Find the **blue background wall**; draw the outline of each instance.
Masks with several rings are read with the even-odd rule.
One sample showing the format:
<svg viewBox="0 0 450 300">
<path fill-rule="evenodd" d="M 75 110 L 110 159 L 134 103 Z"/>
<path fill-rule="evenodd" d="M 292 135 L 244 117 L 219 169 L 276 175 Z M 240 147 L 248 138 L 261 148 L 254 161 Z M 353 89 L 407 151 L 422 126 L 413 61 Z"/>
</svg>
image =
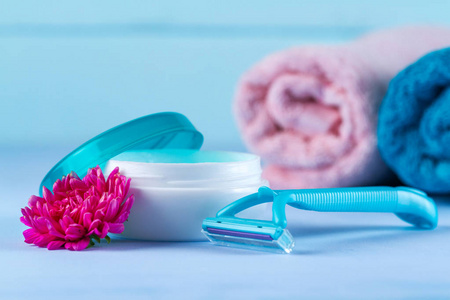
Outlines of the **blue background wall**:
<svg viewBox="0 0 450 300">
<path fill-rule="evenodd" d="M 125 121 L 147 114 L 163 111 L 176 111 L 186 114 L 205 136 L 205 147 L 209 149 L 243 149 L 231 112 L 231 102 L 236 83 L 241 73 L 268 53 L 291 46 L 309 43 L 327 43 L 344 42 L 373 29 L 408 23 L 426 23 L 449 24 L 450 1 L 335 1 L 331 0 L 311 1 L 129 1 L 77 1 L 70 2 L 50 1 L 3 1 L 0 6 L 0 148 L 59 147 L 73 148 L 96 134 Z"/>
</svg>

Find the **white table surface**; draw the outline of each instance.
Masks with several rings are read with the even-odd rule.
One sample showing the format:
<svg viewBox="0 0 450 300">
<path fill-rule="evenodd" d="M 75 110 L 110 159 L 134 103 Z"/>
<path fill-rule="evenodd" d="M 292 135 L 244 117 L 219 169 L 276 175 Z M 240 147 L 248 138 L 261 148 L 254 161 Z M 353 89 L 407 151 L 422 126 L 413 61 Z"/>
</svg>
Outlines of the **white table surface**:
<svg viewBox="0 0 450 300">
<path fill-rule="evenodd" d="M 390 214 L 334 213 L 318 213 L 287 209 L 288 227 L 295 238 L 296 246 L 291 255 L 269 254 L 214 246 L 207 242 L 183 243 L 168 243 L 113 240 L 110 245 L 102 244 L 81 252 L 61 250 L 51 251 L 26 244 L 21 233 L 26 227 L 19 222 L 20 208 L 26 205 L 28 197 L 36 192 L 42 176 L 68 149 L 41 149 L 5 148 L 0 150 L 0 178 L 1 196 L 0 227 L 3 235 L 0 241 L 0 299 L 78 299 L 82 298 L 129 299 L 157 299 L 161 298 L 180 299 L 316 299 L 450 299 L 450 199 L 437 199 L 440 217 L 438 229 L 431 231 L 417 230 Z"/>
</svg>

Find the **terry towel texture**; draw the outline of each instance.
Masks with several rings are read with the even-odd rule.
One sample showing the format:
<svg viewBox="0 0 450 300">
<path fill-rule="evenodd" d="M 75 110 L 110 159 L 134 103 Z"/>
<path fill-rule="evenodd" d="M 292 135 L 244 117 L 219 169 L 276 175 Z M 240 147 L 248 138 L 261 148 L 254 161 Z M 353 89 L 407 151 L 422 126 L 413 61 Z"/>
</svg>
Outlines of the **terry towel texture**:
<svg viewBox="0 0 450 300">
<path fill-rule="evenodd" d="M 450 48 L 441 50 L 430 53 L 402 71 L 392 80 L 380 109 L 378 133 L 380 151 L 387 164 L 392 168 L 402 181 L 412 186 L 434 193 L 450 193 Z"/>
<path fill-rule="evenodd" d="M 428 52 L 450 45 L 450 30 L 445 28 L 427 27 L 408 27 L 378 32 L 367 36 L 348 44 L 331 46 L 306 46 L 291 49 L 270 55 L 244 74 L 237 88 L 234 105 L 235 117 L 242 134 L 244 141 L 250 150 L 260 155 L 266 164 L 263 175 L 274 188 L 314 188 L 348 186 L 375 184 L 390 176 L 390 172 L 383 162 L 377 149 L 376 129 L 378 108 L 387 89 L 388 83 L 396 73 Z"/>
</svg>

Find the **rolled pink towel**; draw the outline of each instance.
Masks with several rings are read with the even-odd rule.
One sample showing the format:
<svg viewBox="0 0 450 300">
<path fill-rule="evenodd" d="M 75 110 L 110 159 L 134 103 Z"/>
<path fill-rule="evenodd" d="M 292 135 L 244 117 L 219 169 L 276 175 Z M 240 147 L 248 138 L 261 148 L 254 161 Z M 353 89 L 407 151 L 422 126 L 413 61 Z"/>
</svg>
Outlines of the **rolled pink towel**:
<svg viewBox="0 0 450 300">
<path fill-rule="evenodd" d="M 347 44 L 331 46 L 307 46 L 295 48 L 273 54 L 264 59 L 243 75 L 237 89 L 234 106 L 235 116 L 245 142 L 250 150 L 260 155 L 266 164 L 263 175 L 274 188 L 318 188 L 377 184 L 391 177 L 391 173 L 381 159 L 377 147 L 376 132 L 377 112 L 390 80 L 396 73 L 428 52 L 450 45 L 450 29 L 435 27 L 407 27 L 377 32 Z"/>
</svg>

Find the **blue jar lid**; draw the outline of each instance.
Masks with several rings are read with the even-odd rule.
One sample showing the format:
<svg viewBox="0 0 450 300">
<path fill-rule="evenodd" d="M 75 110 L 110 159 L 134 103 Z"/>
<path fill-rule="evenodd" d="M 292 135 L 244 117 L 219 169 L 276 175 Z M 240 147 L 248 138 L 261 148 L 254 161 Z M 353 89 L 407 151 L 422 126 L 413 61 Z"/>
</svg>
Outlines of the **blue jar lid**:
<svg viewBox="0 0 450 300">
<path fill-rule="evenodd" d="M 84 177 L 87 173 L 88 169 L 99 165 L 102 169 L 108 160 L 123 152 L 130 150 L 155 149 L 200 149 L 203 142 L 203 136 L 191 123 L 184 115 L 172 112 L 163 112 L 142 117 L 117 126 L 98 135 L 80 146 L 58 162 L 47 174 L 42 181 L 40 187 L 40 195 L 44 186 L 51 190 L 55 181 L 67 175 L 74 170 L 80 177 Z"/>
</svg>

